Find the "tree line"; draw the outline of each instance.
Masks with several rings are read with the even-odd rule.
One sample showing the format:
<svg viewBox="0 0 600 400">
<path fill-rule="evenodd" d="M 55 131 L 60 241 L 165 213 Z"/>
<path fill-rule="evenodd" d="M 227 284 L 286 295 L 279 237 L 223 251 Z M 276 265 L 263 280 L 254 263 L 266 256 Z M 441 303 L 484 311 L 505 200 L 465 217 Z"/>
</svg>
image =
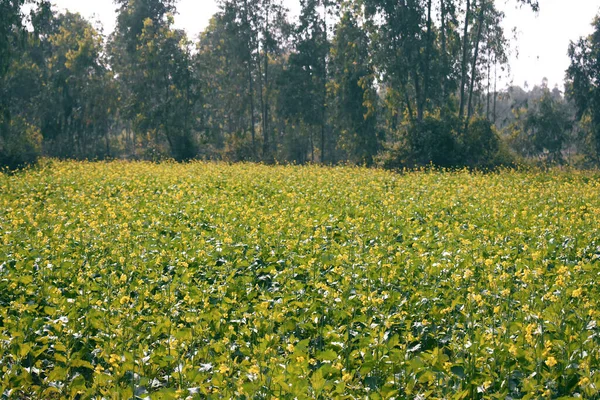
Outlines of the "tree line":
<svg viewBox="0 0 600 400">
<path fill-rule="evenodd" d="M 572 43 L 569 52 L 572 62 L 565 79 L 566 96 L 543 85 L 524 102 L 510 100 L 510 91 L 498 91 L 498 79 L 507 70 L 509 43 L 501 24 L 504 16 L 492 0 L 300 0 L 300 15 L 292 19 L 281 0 L 218 0 L 219 10 L 199 37 L 192 41 L 183 30 L 173 28 L 176 0 L 114 0 L 118 12 L 116 30 L 105 37 L 100 29 L 77 13 L 56 13 L 47 0 L 0 0 L 0 165 L 15 167 L 35 161 L 40 156 L 82 159 L 128 158 L 133 159 L 221 159 L 233 161 L 348 163 L 402 167 L 424 165 L 489 167 L 513 162 L 518 158 L 560 163 L 575 154 L 586 162 L 596 162 L 600 153 L 600 100 L 599 79 L 600 23 L 596 18 L 594 35 Z M 524 13 L 538 10 L 538 3 L 534 0 L 514 0 Z"/>
</svg>

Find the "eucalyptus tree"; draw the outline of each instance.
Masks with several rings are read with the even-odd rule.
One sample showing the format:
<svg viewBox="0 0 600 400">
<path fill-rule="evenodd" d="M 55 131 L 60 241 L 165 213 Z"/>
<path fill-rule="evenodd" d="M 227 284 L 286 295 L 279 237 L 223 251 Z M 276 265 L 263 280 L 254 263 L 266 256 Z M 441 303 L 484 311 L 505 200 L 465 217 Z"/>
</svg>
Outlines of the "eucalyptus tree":
<svg viewBox="0 0 600 400">
<path fill-rule="evenodd" d="M 54 17 L 55 28 L 47 36 L 48 47 L 45 62 L 47 69 L 44 85 L 45 90 L 44 99 L 41 109 L 41 126 L 47 155 L 81 158 L 105 156 L 110 152 L 109 135 L 110 123 L 112 116 L 111 105 L 113 98 L 111 94 L 112 76 L 109 72 L 104 56 L 103 39 L 97 30 L 85 19 L 80 15 L 67 12 Z"/>
<path fill-rule="evenodd" d="M 41 81 L 42 73 L 37 58 L 33 59 L 30 50 L 36 40 L 36 34 L 26 29 L 25 23 L 31 24 L 34 30 L 38 28 L 50 8 L 50 4 L 46 1 L 40 0 L 1 0 L 0 5 L 0 168 L 6 166 L 12 168 L 35 161 L 41 151 L 41 134 L 39 128 L 39 115 L 36 111 L 36 104 L 40 101 Z M 24 12 L 24 4 L 32 4 L 32 10 L 28 19 Z"/>
<path fill-rule="evenodd" d="M 344 11 L 335 28 L 335 32 L 331 46 L 330 79 L 329 85 L 330 91 L 331 121 L 338 138 L 338 145 L 344 153 L 344 158 L 357 163 L 371 164 L 379 149 L 379 142 L 377 122 L 377 114 L 378 102 L 375 84 L 375 72 L 369 54 L 369 39 L 366 31 L 359 21 L 361 11 L 347 7 Z"/>
<path fill-rule="evenodd" d="M 364 0 L 365 10 L 373 40 L 375 60 L 381 74 L 381 80 L 387 84 L 389 89 L 397 92 L 402 99 L 409 120 L 422 120 L 426 108 L 433 93 L 437 92 L 440 80 L 432 74 L 431 62 L 439 58 L 431 55 L 434 50 L 432 26 L 433 13 L 431 11 L 432 2 L 428 0 L 424 2 L 417 0 L 398 1 L 384 0 Z"/>
<path fill-rule="evenodd" d="M 281 92 L 281 111 L 285 118 L 295 125 L 301 128 L 296 134 L 307 135 L 308 143 L 308 151 L 311 161 L 316 161 L 317 140 L 314 134 L 316 130 L 320 131 L 320 162 L 326 161 L 327 127 L 326 107 L 327 89 L 327 67 L 330 45 L 327 32 L 326 14 L 330 5 L 320 0 L 302 0 L 299 20 L 293 34 L 292 47 L 285 70 L 280 81 L 282 85 Z M 299 143 L 304 141 L 295 141 Z"/>
<path fill-rule="evenodd" d="M 192 115 L 197 97 L 192 91 L 192 61 L 190 49 L 191 44 L 183 31 L 173 29 L 173 14 L 176 10 L 174 0 L 115 0 L 119 6 L 116 30 L 111 39 L 110 49 L 112 66 L 117 75 L 121 90 L 121 102 L 122 115 L 130 123 L 133 133 L 137 134 L 146 151 L 146 157 L 151 155 L 166 145 L 171 156 L 177 159 L 187 159 L 195 156 L 197 150 L 192 121 Z M 134 136 L 131 141 L 132 151 L 136 152 L 137 141 Z"/>
<path fill-rule="evenodd" d="M 286 50 L 286 45 L 291 31 L 291 27 L 287 20 L 287 11 L 281 0 L 260 0 L 258 3 L 257 12 L 253 19 L 257 25 L 258 39 L 257 63 L 258 79 L 260 88 L 259 97 L 261 108 L 261 128 L 263 139 L 263 160 L 270 161 L 272 158 L 275 144 L 271 124 L 273 118 L 272 113 L 272 94 L 274 90 L 273 86 L 275 81 L 272 77 L 271 64 L 276 63 Z"/>
<path fill-rule="evenodd" d="M 197 52 L 195 58 L 197 81 L 201 83 L 201 96 L 205 99 L 203 107 L 199 111 L 199 115 L 206 142 L 218 152 L 223 152 L 226 146 L 230 147 L 246 143 L 246 136 L 252 132 L 252 141 L 246 150 L 246 154 L 237 154 L 242 159 L 254 159 L 256 154 L 254 129 L 254 108 L 253 75 L 248 76 L 247 52 L 244 51 L 246 39 L 236 25 L 236 16 L 231 9 L 224 9 L 213 16 L 205 30 L 201 33 L 197 46 Z"/>
<path fill-rule="evenodd" d="M 581 37 L 575 42 L 571 42 L 568 52 L 571 62 L 566 74 L 566 96 L 574 103 L 576 110 L 576 116 L 585 133 L 585 150 L 596 162 L 600 162 L 600 16 L 596 16 L 592 22 L 593 33 L 586 37 Z"/>
<path fill-rule="evenodd" d="M 501 27 L 504 14 L 498 11 L 493 0 L 466 0 L 463 27 L 461 68 L 460 101 L 458 116 L 461 120 L 465 115 L 466 106 L 466 125 L 473 114 L 472 103 L 475 86 L 481 79 L 478 75 L 478 64 L 482 42 L 489 37 L 488 44 L 492 45 L 497 60 L 505 60 L 505 50 L 508 45 Z M 534 11 L 540 10 L 538 0 L 517 0 L 517 6 L 527 6 Z M 470 75 L 468 71 L 470 67 Z"/>
</svg>

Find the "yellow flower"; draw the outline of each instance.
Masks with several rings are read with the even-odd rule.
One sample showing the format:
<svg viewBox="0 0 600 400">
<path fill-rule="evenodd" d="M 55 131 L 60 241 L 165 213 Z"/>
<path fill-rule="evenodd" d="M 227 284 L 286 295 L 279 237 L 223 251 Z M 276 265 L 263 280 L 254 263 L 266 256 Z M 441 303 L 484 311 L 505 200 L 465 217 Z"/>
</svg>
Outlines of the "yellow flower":
<svg viewBox="0 0 600 400">
<path fill-rule="evenodd" d="M 546 359 L 545 364 L 550 367 L 554 367 L 557 363 L 556 359 L 552 356 L 551 356 Z"/>
<path fill-rule="evenodd" d="M 574 290 L 573 291 L 571 294 L 572 297 L 577 298 L 581 296 L 584 289 L 578 288 Z"/>
<path fill-rule="evenodd" d="M 249 373 L 257 375 L 260 373 L 260 368 L 258 366 L 254 365 L 250 367 L 248 371 Z"/>
<path fill-rule="evenodd" d="M 466 269 L 464 272 L 463 277 L 464 279 L 468 279 L 472 277 L 473 276 L 473 272 L 469 269 Z"/>
<path fill-rule="evenodd" d="M 223 364 L 221 364 L 219 368 L 219 372 L 222 374 L 225 374 L 229 372 L 230 370 L 230 369 L 227 365 Z"/>
<path fill-rule="evenodd" d="M 579 386 L 584 387 L 588 386 L 590 382 L 590 379 L 587 377 L 583 377 L 579 380 L 578 384 Z"/>
</svg>

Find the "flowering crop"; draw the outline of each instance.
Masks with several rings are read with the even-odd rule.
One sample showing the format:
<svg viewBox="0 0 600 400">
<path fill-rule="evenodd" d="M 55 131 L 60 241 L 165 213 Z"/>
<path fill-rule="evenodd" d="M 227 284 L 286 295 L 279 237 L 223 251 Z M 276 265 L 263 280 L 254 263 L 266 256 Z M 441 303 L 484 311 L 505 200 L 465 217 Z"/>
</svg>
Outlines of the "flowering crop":
<svg viewBox="0 0 600 400">
<path fill-rule="evenodd" d="M 335 398 L 412 399 L 599 398 L 600 314 L 598 279 L 600 271 L 600 178 L 593 172 L 504 172 L 489 174 L 463 172 L 414 172 L 403 174 L 367 169 L 189 163 L 84 163 L 47 161 L 40 167 L 12 175 L 0 175 L 0 395 L 9 398 L 235 398 L 278 399 Z"/>
</svg>

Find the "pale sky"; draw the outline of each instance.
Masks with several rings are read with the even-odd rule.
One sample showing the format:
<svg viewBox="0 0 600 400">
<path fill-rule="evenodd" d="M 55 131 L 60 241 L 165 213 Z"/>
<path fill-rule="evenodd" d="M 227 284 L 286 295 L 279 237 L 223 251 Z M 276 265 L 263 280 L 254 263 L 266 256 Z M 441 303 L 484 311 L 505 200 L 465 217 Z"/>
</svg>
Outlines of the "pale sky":
<svg viewBox="0 0 600 400">
<path fill-rule="evenodd" d="M 504 25 L 507 36 L 513 38 L 512 29 L 517 26 L 517 40 L 511 40 L 512 55 L 510 60 L 511 74 L 510 79 L 517 85 L 523 86 L 526 81 L 532 86 L 541 82 L 544 77 L 548 78 L 550 87 L 558 84 L 562 90 L 565 71 L 569 64 L 567 52 L 569 42 L 592 32 L 591 21 L 600 11 L 600 0 L 539 0 L 541 11 L 536 14 L 524 7 L 520 9 L 515 7 L 515 0 L 495 0 L 498 8 L 506 13 Z M 191 38 L 195 38 L 206 26 L 210 18 L 217 10 L 216 0 L 178 0 L 178 14 L 175 18 L 176 27 L 185 29 Z M 116 7 L 111 0 L 52 0 L 59 10 L 66 9 L 100 21 L 104 27 L 105 34 L 114 30 L 116 16 L 115 11 Z M 294 12 L 298 10 L 299 0 L 284 0 L 287 6 Z"/>
</svg>

